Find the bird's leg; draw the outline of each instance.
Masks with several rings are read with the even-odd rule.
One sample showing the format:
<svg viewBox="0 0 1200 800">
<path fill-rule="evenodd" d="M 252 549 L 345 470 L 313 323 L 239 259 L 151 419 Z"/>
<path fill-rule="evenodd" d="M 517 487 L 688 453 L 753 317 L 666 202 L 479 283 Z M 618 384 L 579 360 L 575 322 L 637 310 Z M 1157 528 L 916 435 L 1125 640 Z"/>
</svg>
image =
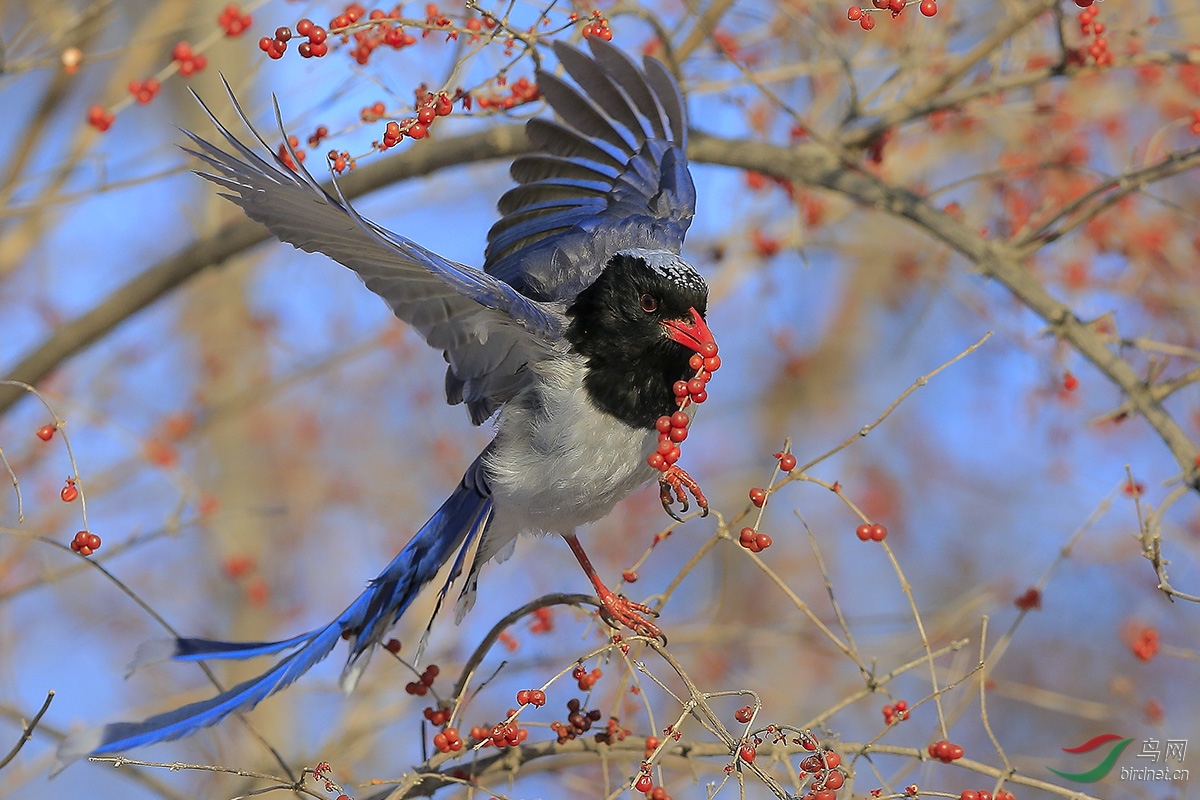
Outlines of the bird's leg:
<svg viewBox="0 0 1200 800">
<path fill-rule="evenodd" d="M 600 579 L 577 537 L 573 534 L 563 536 L 594 587 L 601 603 L 601 614 L 610 624 L 615 623 L 622 625 L 636 633 L 655 639 L 663 638 L 659 628 L 642 617 L 642 613 L 657 616 L 652 608 L 632 601 L 611 591 Z"/>
<path fill-rule="evenodd" d="M 687 496 L 689 490 L 694 497 L 703 518 L 709 514 L 709 504 L 697 481 L 676 464 L 671 464 L 661 475 L 659 481 L 661 502 L 668 514 L 678 521 L 682 521 L 679 514 L 686 513 L 689 507 Z M 674 510 L 672 506 L 673 499 L 677 501 L 683 506 L 678 515 Z"/>
</svg>

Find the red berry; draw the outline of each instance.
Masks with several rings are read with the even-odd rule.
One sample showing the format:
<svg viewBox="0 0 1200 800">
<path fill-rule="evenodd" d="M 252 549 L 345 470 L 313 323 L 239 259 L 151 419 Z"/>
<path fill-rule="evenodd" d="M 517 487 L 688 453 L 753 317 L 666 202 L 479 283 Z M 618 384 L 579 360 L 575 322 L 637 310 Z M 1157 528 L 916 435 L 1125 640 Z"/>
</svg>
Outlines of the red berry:
<svg viewBox="0 0 1200 800">
<path fill-rule="evenodd" d="M 36 434 L 42 441 L 49 441 L 53 436 L 56 429 L 54 425 L 45 425 L 36 430 Z"/>
<path fill-rule="evenodd" d="M 756 546 L 759 551 L 769 548 L 772 544 L 772 540 L 770 536 L 763 533 L 758 533 L 754 538 Z"/>
<path fill-rule="evenodd" d="M 836 753 L 832 751 L 825 751 L 824 756 L 824 761 L 827 768 L 832 770 L 837 768 L 840 764 L 840 756 Z"/>
<path fill-rule="evenodd" d="M 296 32 L 301 36 L 307 37 L 314 27 L 314 23 L 310 19 L 304 18 L 299 21 L 296 25 Z"/>
<path fill-rule="evenodd" d="M 977 791 L 971 790 L 964 790 L 960 795 L 960 800 L 979 800 L 979 795 Z"/>
<path fill-rule="evenodd" d="M 750 744 L 746 744 L 741 747 L 739 754 L 740 758 L 747 763 L 752 763 L 755 759 L 756 755 L 756 751 L 753 745 Z"/>
<path fill-rule="evenodd" d="M 863 541 L 869 541 L 871 538 L 871 525 L 865 523 L 860 525 L 856 529 L 856 536 Z"/>
<path fill-rule="evenodd" d="M 735 712 L 735 719 L 739 722 L 744 724 L 751 721 L 753 714 L 753 710 L 751 706 L 746 706 L 739 709 Z"/>
<path fill-rule="evenodd" d="M 385 645 L 385 649 L 392 654 L 398 654 L 401 649 L 401 641 L 395 638 L 390 638 Z"/>
<path fill-rule="evenodd" d="M 762 508 L 766 501 L 767 495 L 763 489 L 755 487 L 749 491 L 749 497 L 752 503 L 757 507 Z"/>
<path fill-rule="evenodd" d="M 825 777 L 825 785 L 827 789 L 834 790 L 840 789 L 844 783 L 844 777 L 842 773 L 838 771 L 832 771 Z"/>
<path fill-rule="evenodd" d="M 71 503 L 77 498 L 79 493 L 77 487 L 73 481 L 69 480 L 68 481 L 61 491 L 60 495 L 63 502 Z"/>
<path fill-rule="evenodd" d="M 879 523 L 870 526 L 870 538 L 875 541 L 883 541 L 887 534 L 887 528 Z"/>
<path fill-rule="evenodd" d="M 690 418 L 684 411 L 678 411 L 671 415 L 669 420 L 672 428 L 686 428 L 690 422 Z"/>
<path fill-rule="evenodd" d="M 822 772 L 823 766 L 821 759 L 815 755 L 811 755 L 802 760 L 800 766 L 805 772 L 814 773 Z"/>
<path fill-rule="evenodd" d="M 922 0 L 919 7 L 922 14 L 927 17 L 931 17 L 937 14 L 937 6 L 935 0 Z"/>
<path fill-rule="evenodd" d="M 875 27 L 876 23 L 873 15 L 865 14 L 860 18 L 860 27 L 865 31 L 870 31 Z"/>
<path fill-rule="evenodd" d="M 718 353 L 718 345 L 714 342 L 710 341 L 703 343 L 699 351 L 705 358 L 716 357 Z"/>
<path fill-rule="evenodd" d="M 669 433 L 673 426 L 672 417 L 664 415 L 657 419 L 655 425 L 657 431 L 662 434 L 666 434 Z"/>
<path fill-rule="evenodd" d="M 779 456 L 779 466 L 782 471 L 789 472 L 795 468 L 797 464 L 797 460 L 795 456 L 789 453 L 784 453 Z"/>
<path fill-rule="evenodd" d="M 635 789 L 639 792 L 645 793 L 650 792 L 653 787 L 653 780 L 649 774 L 644 773 L 640 775 L 635 783 Z"/>
<path fill-rule="evenodd" d="M 861 8 L 856 6 L 851 6 L 847 12 L 847 17 L 849 21 L 859 21 L 863 16 L 863 12 Z"/>
</svg>

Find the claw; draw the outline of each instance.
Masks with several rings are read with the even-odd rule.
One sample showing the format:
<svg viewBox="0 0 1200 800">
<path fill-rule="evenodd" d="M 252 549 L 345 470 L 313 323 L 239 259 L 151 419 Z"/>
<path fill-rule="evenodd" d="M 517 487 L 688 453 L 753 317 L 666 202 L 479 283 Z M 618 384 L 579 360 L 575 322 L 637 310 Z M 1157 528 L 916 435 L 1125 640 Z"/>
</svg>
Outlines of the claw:
<svg viewBox="0 0 1200 800">
<path fill-rule="evenodd" d="M 699 485 L 685 470 L 673 464 L 663 472 L 659 481 L 660 489 L 660 499 L 665 511 L 673 518 L 678 521 L 682 521 L 680 514 L 686 513 L 689 509 L 688 492 L 695 498 L 697 506 L 701 512 L 701 517 L 706 517 L 709 512 L 708 502 Z M 680 503 L 682 507 L 677 514 L 673 507 L 674 502 Z"/>
<path fill-rule="evenodd" d="M 633 601 L 610 592 L 600 596 L 601 604 L 600 616 L 613 627 L 624 627 L 632 630 L 635 634 L 665 641 L 662 630 L 641 615 L 650 616 L 656 618 L 660 615 L 650 607 Z"/>
<path fill-rule="evenodd" d="M 681 513 L 686 513 L 689 507 L 687 497 L 681 486 L 673 486 L 666 480 L 660 480 L 660 500 L 664 509 L 671 517 L 677 521 L 682 522 Z M 673 487 L 682 505 L 682 510 L 678 513 L 674 510 L 673 506 L 675 499 L 672 494 Z"/>
</svg>

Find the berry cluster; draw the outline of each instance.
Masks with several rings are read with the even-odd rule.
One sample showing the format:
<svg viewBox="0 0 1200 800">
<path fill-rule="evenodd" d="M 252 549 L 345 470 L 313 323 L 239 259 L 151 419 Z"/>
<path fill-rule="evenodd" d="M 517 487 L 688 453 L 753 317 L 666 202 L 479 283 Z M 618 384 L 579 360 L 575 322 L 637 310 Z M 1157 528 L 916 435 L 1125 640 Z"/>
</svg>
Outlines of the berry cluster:
<svg viewBox="0 0 1200 800">
<path fill-rule="evenodd" d="M 635 790 L 644 793 L 648 800 L 671 800 L 670 796 L 662 786 L 654 786 L 653 780 L 650 774 L 648 766 L 646 766 L 635 781 L 634 786 Z"/>
<path fill-rule="evenodd" d="M 856 536 L 863 541 L 883 541 L 887 535 L 887 528 L 881 524 L 864 524 L 859 525 L 856 529 Z"/>
<path fill-rule="evenodd" d="M 1076 0 L 1077 5 L 1083 8 L 1079 15 L 1080 30 L 1084 35 L 1093 34 L 1093 40 L 1085 52 L 1097 66 L 1110 66 L 1113 62 L 1113 57 L 1108 48 L 1107 40 L 1103 35 L 1106 29 L 1105 23 L 1095 20 L 1099 13 L 1099 8 L 1092 5 L 1092 0 Z"/>
<path fill-rule="evenodd" d="M 603 675 L 601 668 L 595 668 L 589 673 L 582 664 L 578 664 L 572 671 L 572 678 L 577 681 L 578 688 L 582 691 L 590 691 Z"/>
<path fill-rule="evenodd" d="M 291 156 L 294 151 L 296 160 L 303 162 L 306 158 L 306 152 L 299 147 L 299 139 L 294 135 L 288 135 L 286 144 L 282 142 L 277 146 L 277 155 L 281 162 L 289 169 L 297 172 L 298 166 Z"/>
<path fill-rule="evenodd" d="M 842 760 L 838 754 L 826 748 L 805 757 L 800 764 L 801 779 L 807 774 L 812 774 L 813 780 L 802 800 L 835 800 L 837 790 L 844 786 L 845 776 L 838 768 Z M 806 734 L 801 743 L 805 749 L 816 749 L 817 743 L 814 737 Z"/>
<path fill-rule="evenodd" d="M 535 689 L 531 690 L 521 690 L 516 693 L 516 702 L 521 705 L 533 705 L 539 707 L 544 706 L 546 702 L 546 695 L 544 691 L 540 689 Z"/>
<path fill-rule="evenodd" d="M 79 553 L 84 556 L 88 556 L 101 547 L 101 540 L 98 535 L 85 531 L 78 531 L 70 544 L 71 549 Z"/>
<path fill-rule="evenodd" d="M 871 0 L 875 10 L 890 12 L 893 18 L 900 16 L 910 2 L 917 3 L 921 14 L 927 17 L 934 17 L 937 13 L 937 7 L 936 0 Z M 876 24 L 873 14 L 873 10 L 851 5 L 847 11 L 847 20 L 859 22 L 861 28 L 865 31 L 871 31 Z"/>
<path fill-rule="evenodd" d="M 935 758 L 943 763 L 948 764 L 964 756 L 964 751 L 962 747 L 947 740 L 940 740 L 929 745 L 927 749 L 931 757 Z"/>
<path fill-rule="evenodd" d="M 472 727 L 470 736 L 481 747 L 493 746 L 500 749 L 517 746 L 528 738 L 528 730 L 510 722 L 503 722 L 493 726 L 484 725 Z M 508 716 L 512 716 L 516 709 L 509 709 Z"/>
<path fill-rule="evenodd" d="M 161 88 L 159 80 L 153 77 L 149 77 L 144 81 L 133 80 L 129 82 L 128 87 L 129 92 L 139 104 L 146 104 L 150 103 Z"/>
<path fill-rule="evenodd" d="M 618 717 L 610 717 L 607 723 L 604 731 L 597 732 L 594 737 L 597 743 L 613 745 L 616 742 L 622 741 L 631 733 L 630 729 L 621 727 Z"/>
<path fill-rule="evenodd" d="M 408 694 L 419 696 L 424 696 L 433 684 L 440 671 L 436 665 L 431 664 L 427 666 L 418 681 L 406 683 L 405 690 Z"/>
<path fill-rule="evenodd" d="M 87 121 L 90 126 L 101 132 L 107 131 L 111 126 L 115 118 L 115 114 L 98 105 L 93 105 L 88 109 Z"/>
<path fill-rule="evenodd" d="M 962 792 L 959 796 L 960 800 L 993 800 L 993 796 L 989 791 L 983 790 L 976 791 L 972 790 L 967 790 Z M 1015 796 L 1011 793 L 1005 790 L 1000 790 L 994 795 L 994 800 L 1016 800 Z"/>
<path fill-rule="evenodd" d="M 550 726 L 557 736 L 557 743 L 562 744 L 581 735 L 589 730 L 594 722 L 599 721 L 603 715 L 599 708 L 584 712 L 582 708 L 581 701 L 573 698 L 567 702 L 568 717 L 566 723 L 558 721 L 552 722 Z"/>
<path fill-rule="evenodd" d="M 449 719 L 450 713 L 450 709 L 430 706 L 423 709 L 423 717 L 432 724 L 439 727 L 445 724 Z"/>
<path fill-rule="evenodd" d="M 538 85 L 523 76 L 509 86 L 508 95 L 477 96 L 474 101 L 481 110 L 492 108 L 503 110 L 510 110 L 517 106 L 538 100 L 541 96 Z M 499 76 L 496 80 L 497 86 L 505 86 L 507 82 L 503 76 Z M 465 97 L 464 102 L 469 101 L 470 97 Z"/>
<path fill-rule="evenodd" d="M 207 65 L 207 58 L 204 54 L 193 52 L 191 45 L 184 40 L 175 45 L 172 51 L 172 60 L 177 62 L 180 74 L 187 77 L 203 70 Z"/>
<path fill-rule="evenodd" d="M 74 477 L 67 477 L 65 484 L 60 493 L 60 496 L 63 502 L 70 503 L 77 499 L 79 495 L 79 491 Z"/>
<path fill-rule="evenodd" d="M 659 433 L 657 449 L 647 458 L 647 464 L 664 473 L 680 458 L 680 444 L 687 436 L 687 428 L 690 423 L 690 416 L 682 410 L 690 404 L 702 404 L 707 398 L 707 384 L 721 363 L 716 342 L 706 342 L 701 351 L 692 355 L 688 366 L 695 371 L 694 377 L 686 381 L 681 380 L 674 383 L 673 392 L 680 410 L 671 415 L 658 418 L 655 426 Z"/>
<path fill-rule="evenodd" d="M 598 9 L 592 12 L 592 20 L 583 26 L 581 34 L 584 39 L 594 37 L 608 41 L 612 40 L 612 32 L 609 26 L 609 22 Z"/>
<path fill-rule="evenodd" d="M 1159 633 L 1154 627 L 1144 627 L 1135 634 L 1130 646 L 1135 657 L 1142 661 L 1149 661 L 1156 655 L 1159 649 Z"/>
<path fill-rule="evenodd" d="M 771 546 L 773 542 L 772 538 L 767 534 L 758 532 L 754 527 L 744 527 L 740 532 L 738 542 L 740 546 L 755 553 L 759 553 Z"/>
<path fill-rule="evenodd" d="M 239 36 L 249 28 L 252 23 L 252 16 L 248 13 L 243 13 L 236 4 L 230 3 L 225 6 L 218 17 L 218 23 L 225 32 L 226 36 L 233 37 Z"/>
<path fill-rule="evenodd" d="M 907 702 L 903 700 L 899 700 L 892 704 L 887 704 L 882 707 L 882 714 L 886 725 L 891 725 L 895 722 L 903 721 L 909 719 L 909 711 Z"/>
<path fill-rule="evenodd" d="M 422 87 L 417 91 L 416 117 L 403 120 L 399 123 L 389 121 L 382 146 L 378 149 L 382 150 L 395 145 L 406 135 L 413 139 L 421 139 L 427 136 L 430 125 L 439 117 L 447 116 L 452 112 L 454 99 L 442 92 L 435 95 Z"/>
<path fill-rule="evenodd" d="M 535 634 L 548 633 L 554 630 L 553 613 L 551 608 L 543 606 L 535 609 L 532 615 L 533 619 L 529 626 L 529 631 Z"/>
<path fill-rule="evenodd" d="M 1031 587 L 1014 600 L 1014 604 L 1020 611 L 1027 611 L 1041 608 L 1041 593 L 1036 587 Z"/>
<path fill-rule="evenodd" d="M 451 726 L 436 734 L 433 738 L 433 743 L 439 752 L 445 753 L 462 750 L 464 744 L 458 730 Z"/>
</svg>

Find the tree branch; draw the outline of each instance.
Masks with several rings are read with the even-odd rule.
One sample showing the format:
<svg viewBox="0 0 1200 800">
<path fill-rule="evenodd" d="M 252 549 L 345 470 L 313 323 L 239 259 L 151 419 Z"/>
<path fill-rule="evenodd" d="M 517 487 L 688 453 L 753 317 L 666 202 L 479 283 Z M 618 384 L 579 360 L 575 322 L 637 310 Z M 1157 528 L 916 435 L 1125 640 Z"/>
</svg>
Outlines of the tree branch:
<svg viewBox="0 0 1200 800">
<path fill-rule="evenodd" d="M 5 380 L 36 384 L 66 360 L 109 333 L 119 324 L 208 267 L 217 265 L 272 237 L 265 228 L 249 219 L 241 218 L 224 226 L 213 234 L 202 238 L 136 276 L 114 291 L 90 311 L 55 329 L 52 335 L 4 376 Z M 421 143 L 398 157 L 379 161 L 359 169 L 338 181 L 344 196 L 353 199 L 402 180 L 427 175 L 448 167 L 515 155 L 530 149 L 520 124 L 499 125 L 479 133 Z M 0 415 L 5 412 L 26 393 L 10 385 L 0 386 Z"/>
<path fill-rule="evenodd" d="M 1133 367 L 1106 345 L 1102 337 L 1060 300 L 1054 298 L 1025 265 L 1023 253 L 1004 243 L 989 240 L 908 190 L 889 185 L 880 178 L 839 162 L 817 145 L 787 148 L 766 143 L 733 140 L 697 133 L 692 136 L 692 155 L 697 161 L 721 163 L 839 192 L 858 203 L 911 221 L 934 238 L 939 239 L 977 266 L 984 276 L 993 278 L 1010 290 L 1020 302 L 1044 320 L 1057 336 L 1071 345 L 1126 394 L 1135 409 L 1143 416 L 1171 451 L 1182 472 L 1184 482 L 1200 493 L 1200 451 L 1165 408 L 1150 386 L 1134 371 Z"/>
</svg>

